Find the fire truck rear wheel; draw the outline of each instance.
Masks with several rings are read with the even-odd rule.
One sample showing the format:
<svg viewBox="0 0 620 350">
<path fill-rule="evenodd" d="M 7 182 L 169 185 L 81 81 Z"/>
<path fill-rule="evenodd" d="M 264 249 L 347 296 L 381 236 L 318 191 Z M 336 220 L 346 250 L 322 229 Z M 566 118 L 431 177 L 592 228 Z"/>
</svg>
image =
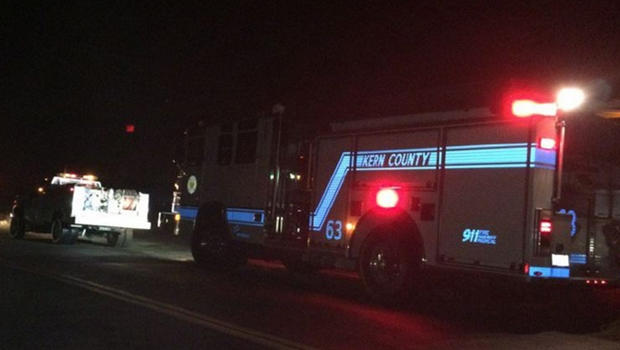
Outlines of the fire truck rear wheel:
<svg viewBox="0 0 620 350">
<path fill-rule="evenodd" d="M 359 263 L 359 273 L 367 291 L 372 298 L 380 302 L 389 303 L 401 301 L 410 295 L 413 285 L 415 273 L 419 268 L 418 259 L 411 252 L 415 251 L 407 239 L 401 237 L 398 233 L 388 229 L 373 232 L 362 245 Z"/>
<path fill-rule="evenodd" d="M 10 236 L 14 239 L 21 239 L 24 237 L 25 233 L 25 221 L 22 215 L 18 213 L 19 214 L 14 214 L 14 215 L 11 219 L 10 227 L 9 232 Z"/>
<path fill-rule="evenodd" d="M 609 248 L 609 254 L 618 266 L 620 266 L 620 221 L 614 220 L 604 226 L 603 231 L 605 238 L 607 244 Z"/>
</svg>

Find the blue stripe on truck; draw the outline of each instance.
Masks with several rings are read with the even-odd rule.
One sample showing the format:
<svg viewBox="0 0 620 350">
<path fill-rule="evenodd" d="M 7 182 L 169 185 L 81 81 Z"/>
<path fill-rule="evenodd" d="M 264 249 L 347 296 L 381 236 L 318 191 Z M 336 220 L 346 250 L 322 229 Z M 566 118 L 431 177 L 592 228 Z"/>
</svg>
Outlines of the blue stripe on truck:
<svg viewBox="0 0 620 350">
<path fill-rule="evenodd" d="M 550 267 L 530 266 L 529 273 L 529 277 L 542 278 L 570 278 L 570 268 Z"/>
<path fill-rule="evenodd" d="M 264 210 L 255 209 L 233 208 L 226 208 L 226 214 L 228 222 L 232 224 L 237 224 L 263 227 L 265 218 Z"/>
<path fill-rule="evenodd" d="M 389 150 L 359 151 L 356 155 L 355 171 L 415 170 L 434 170 L 443 167 L 447 169 L 480 169 L 503 168 L 523 168 L 528 167 L 528 149 L 530 167 L 555 170 L 556 150 L 545 150 L 537 148 L 535 143 L 505 143 L 503 144 L 488 144 L 453 146 L 447 146 L 445 153 L 445 164 L 441 164 L 441 156 L 442 148 L 420 148 Z M 310 219 L 311 230 L 317 231 L 321 230 L 328 214 L 331 209 L 349 170 L 353 167 L 354 152 L 343 152 Z"/>
<path fill-rule="evenodd" d="M 196 217 L 198 211 L 198 207 L 176 207 L 177 211 L 181 216 L 182 219 L 187 219 L 194 220 Z"/>
<path fill-rule="evenodd" d="M 235 208 L 227 208 L 226 211 L 227 220 L 231 223 L 241 224 L 255 226 L 263 226 L 265 218 L 264 210 Z M 182 219 L 191 220 L 195 220 L 198 211 L 198 207 L 191 207 L 177 207 L 177 211 L 181 216 Z"/>
</svg>

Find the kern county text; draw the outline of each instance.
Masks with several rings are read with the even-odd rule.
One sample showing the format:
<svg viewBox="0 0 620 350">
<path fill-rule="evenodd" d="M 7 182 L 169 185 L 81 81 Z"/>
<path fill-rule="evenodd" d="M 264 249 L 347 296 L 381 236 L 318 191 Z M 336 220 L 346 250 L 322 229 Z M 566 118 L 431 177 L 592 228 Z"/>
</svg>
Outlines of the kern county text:
<svg viewBox="0 0 620 350">
<path fill-rule="evenodd" d="M 431 165 L 430 162 L 432 152 L 427 151 L 425 152 L 394 152 L 378 153 L 360 154 L 357 156 L 356 165 L 357 168 L 397 168 L 420 167 L 425 167 Z"/>
</svg>

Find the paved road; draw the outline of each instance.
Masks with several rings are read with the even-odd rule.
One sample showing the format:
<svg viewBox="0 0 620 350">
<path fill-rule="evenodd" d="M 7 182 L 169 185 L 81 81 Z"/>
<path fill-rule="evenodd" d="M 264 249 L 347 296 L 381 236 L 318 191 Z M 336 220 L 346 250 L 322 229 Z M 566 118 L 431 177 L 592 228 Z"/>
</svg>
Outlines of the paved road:
<svg viewBox="0 0 620 350">
<path fill-rule="evenodd" d="M 152 348 L 274 348 L 430 348 L 434 349 L 491 348 L 581 348 L 620 349 L 620 327 L 617 323 L 620 304 L 620 293 L 612 290 L 599 290 L 593 293 L 556 288 L 518 290 L 509 285 L 468 278 L 434 279 L 425 290 L 409 303 L 390 308 L 374 305 L 364 297 L 358 277 L 352 274 L 326 271 L 313 275 L 290 275 L 280 264 L 253 261 L 245 268 L 231 274 L 206 273 L 195 266 L 183 239 L 148 232 L 136 235 L 135 245 L 126 249 L 110 248 L 96 242 L 80 242 L 72 246 L 52 245 L 46 235 L 28 234 L 24 241 L 9 240 L 5 232 L 0 232 L 0 262 L 1 348 Z"/>
</svg>

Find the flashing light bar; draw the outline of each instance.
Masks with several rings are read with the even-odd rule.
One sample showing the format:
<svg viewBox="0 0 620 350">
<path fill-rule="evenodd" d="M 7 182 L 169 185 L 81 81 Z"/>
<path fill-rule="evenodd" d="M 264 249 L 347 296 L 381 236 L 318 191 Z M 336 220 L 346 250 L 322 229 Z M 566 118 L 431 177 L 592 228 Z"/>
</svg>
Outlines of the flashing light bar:
<svg viewBox="0 0 620 350">
<path fill-rule="evenodd" d="M 530 100 L 515 100 L 512 104 L 512 114 L 517 117 L 521 118 L 525 118 L 537 115 L 555 117 L 557 113 L 558 108 L 556 103 L 540 103 Z"/>
<path fill-rule="evenodd" d="M 56 178 L 75 179 L 80 179 L 88 181 L 95 181 L 99 178 L 97 176 L 92 174 L 88 174 L 81 176 L 75 173 L 61 173 L 57 175 L 59 176 L 55 176 Z"/>
</svg>

